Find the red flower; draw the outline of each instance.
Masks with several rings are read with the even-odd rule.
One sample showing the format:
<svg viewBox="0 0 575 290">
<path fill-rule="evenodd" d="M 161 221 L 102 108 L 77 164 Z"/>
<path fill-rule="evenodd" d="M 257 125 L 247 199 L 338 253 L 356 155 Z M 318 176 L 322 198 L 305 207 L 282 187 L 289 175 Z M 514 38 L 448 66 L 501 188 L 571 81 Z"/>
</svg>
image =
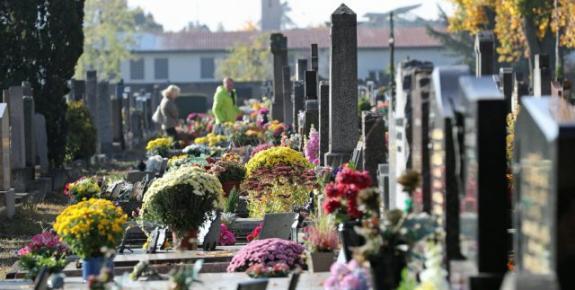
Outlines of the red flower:
<svg viewBox="0 0 575 290">
<path fill-rule="evenodd" d="M 328 213 L 332 213 L 334 212 L 341 207 L 341 203 L 339 200 L 335 199 L 328 199 L 324 202 L 323 206 L 324 210 Z"/>
<path fill-rule="evenodd" d="M 247 236 L 247 240 L 250 241 L 258 239 L 262 228 L 263 226 L 263 224 L 259 224 L 259 225 L 255 227 L 253 231 Z"/>
</svg>

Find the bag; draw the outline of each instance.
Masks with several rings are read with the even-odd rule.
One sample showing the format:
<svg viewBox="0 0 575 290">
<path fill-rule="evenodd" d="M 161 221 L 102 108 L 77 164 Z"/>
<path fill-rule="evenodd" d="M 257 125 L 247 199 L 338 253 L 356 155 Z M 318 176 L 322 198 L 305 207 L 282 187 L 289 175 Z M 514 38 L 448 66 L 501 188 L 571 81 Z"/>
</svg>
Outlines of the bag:
<svg viewBox="0 0 575 290">
<path fill-rule="evenodd" d="M 162 124 L 164 119 L 162 114 L 161 111 L 161 106 L 159 105 L 155 111 L 155 112 L 152 116 L 152 121 L 157 124 Z"/>
</svg>

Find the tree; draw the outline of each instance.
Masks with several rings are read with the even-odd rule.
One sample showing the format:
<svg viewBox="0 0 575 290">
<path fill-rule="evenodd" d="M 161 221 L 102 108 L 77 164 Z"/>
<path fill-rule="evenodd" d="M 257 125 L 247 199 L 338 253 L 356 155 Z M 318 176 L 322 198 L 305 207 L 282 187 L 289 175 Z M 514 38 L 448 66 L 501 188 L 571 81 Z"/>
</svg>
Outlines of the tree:
<svg viewBox="0 0 575 290">
<path fill-rule="evenodd" d="M 463 63 L 469 66 L 473 71 L 475 63 L 475 59 L 473 43 L 473 37 L 469 32 L 465 31 L 447 32 L 443 30 L 439 30 L 434 26 L 429 24 L 426 25 L 427 33 L 440 41 L 443 46 L 453 55 L 461 58 Z M 447 15 L 444 10 L 438 7 L 440 12 L 439 22 L 444 28 L 448 26 L 449 20 Z"/>
<path fill-rule="evenodd" d="M 164 31 L 163 25 L 160 24 L 155 21 L 154 16 L 150 13 L 145 13 L 140 7 L 136 7 L 133 11 L 135 30 L 137 32 L 141 32 L 160 33 Z"/>
<path fill-rule="evenodd" d="M 48 142 L 48 154 L 51 165 L 58 168 L 63 164 L 67 130 L 65 119 L 66 106 L 64 97 L 68 92 L 67 81 L 73 76 L 75 64 L 82 53 L 83 34 L 82 25 L 84 14 L 84 0 L 36 0 L 32 1 L 0 1 L 0 49 L 3 55 L 0 59 L 0 88 L 19 85 L 24 81 L 30 82 L 34 91 L 34 96 L 36 111 L 44 115 L 46 119 Z"/>
<path fill-rule="evenodd" d="M 134 12 L 128 9 L 127 0 L 86 0 L 84 28 L 85 41 L 84 42 L 84 51 L 77 65 L 75 77 L 79 79 L 84 78 L 87 70 L 94 69 L 98 72 L 101 78 L 112 80 L 118 80 L 120 77 L 120 68 L 121 62 L 129 59 L 133 56 L 130 51 L 130 47 L 134 42 L 133 34 L 135 30 Z"/>
<path fill-rule="evenodd" d="M 216 74 L 219 78 L 230 77 L 237 81 L 263 81 L 271 78 L 271 54 L 268 47 L 269 34 L 260 34 L 254 41 L 249 44 L 238 44 L 234 46 L 228 56 L 218 63 Z"/>
<path fill-rule="evenodd" d="M 281 29 L 284 30 L 289 28 L 295 26 L 295 24 L 288 14 L 292 10 L 290 6 L 289 5 L 288 1 L 284 1 L 286 2 L 281 3 L 281 19 L 280 21 Z"/>
<path fill-rule="evenodd" d="M 450 31 L 467 31 L 474 34 L 483 29 L 493 28 L 498 40 L 497 50 L 500 61 L 513 62 L 522 57 L 526 57 L 531 61 L 534 54 L 546 54 L 550 56 L 550 65 L 559 69 L 557 75 L 561 76 L 562 60 L 562 47 L 575 47 L 575 21 L 572 16 L 575 12 L 575 3 L 570 0 L 451 0 L 455 6 L 455 14 L 450 19 Z"/>
</svg>

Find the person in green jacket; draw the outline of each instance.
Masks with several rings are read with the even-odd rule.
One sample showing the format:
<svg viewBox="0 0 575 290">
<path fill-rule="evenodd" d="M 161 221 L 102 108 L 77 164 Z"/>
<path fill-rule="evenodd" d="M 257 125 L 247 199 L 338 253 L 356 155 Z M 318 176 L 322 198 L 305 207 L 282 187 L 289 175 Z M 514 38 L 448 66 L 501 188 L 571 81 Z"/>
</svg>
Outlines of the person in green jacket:
<svg viewBox="0 0 575 290">
<path fill-rule="evenodd" d="M 234 122 L 240 114 L 240 111 L 236 105 L 237 94 L 234 88 L 234 81 L 230 78 L 225 78 L 222 85 L 218 87 L 214 95 L 212 111 L 215 117 L 216 124 L 220 124 L 228 122 Z"/>
</svg>

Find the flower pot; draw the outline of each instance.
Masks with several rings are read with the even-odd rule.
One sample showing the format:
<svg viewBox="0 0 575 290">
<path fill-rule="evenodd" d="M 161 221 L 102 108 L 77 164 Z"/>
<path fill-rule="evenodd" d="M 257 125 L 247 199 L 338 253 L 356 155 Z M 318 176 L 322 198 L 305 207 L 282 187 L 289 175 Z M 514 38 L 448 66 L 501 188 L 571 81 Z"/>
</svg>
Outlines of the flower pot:
<svg viewBox="0 0 575 290">
<path fill-rule="evenodd" d="M 374 290 L 392 290 L 397 288 L 401 282 L 402 277 L 401 276 L 403 270 L 406 266 L 405 254 L 398 252 L 386 251 L 377 258 L 370 259 L 370 265 L 372 284 Z"/>
<path fill-rule="evenodd" d="M 237 188 L 239 188 L 239 186 L 241 182 L 239 181 L 225 181 L 222 183 L 222 187 L 224 192 L 224 197 L 228 197 L 232 189 Z"/>
<path fill-rule="evenodd" d="M 361 246 L 365 243 L 365 239 L 357 233 L 354 228 L 361 225 L 359 221 L 347 221 L 339 224 L 338 229 L 342 246 L 346 260 L 348 263 L 352 258 L 352 248 Z"/>
<path fill-rule="evenodd" d="M 198 238 L 197 240 L 198 231 L 196 230 L 190 230 L 183 234 L 179 234 L 174 231 L 172 234 L 174 248 L 179 251 L 194 250 L 196 250 L 198 246 Z"/>
<path fill-rule="evenodd" d="M 311 272 L 329 272 L 331 265 L 335 262 L 336 258 L 336 254 L 333 252 L 310 252 L 308 259 L 308 264 Z"/>
<path fill-rule="evenodd" d="M 105 257 L 93 257 L 89 258 L 82 259 L 82 276 L 84 281 L 87 281 L 90 276 L 96 276 L 100 275 L 101 269 L 105 266 L 113 271 L 113 259 L 106 260 Z"/>
</svg>

